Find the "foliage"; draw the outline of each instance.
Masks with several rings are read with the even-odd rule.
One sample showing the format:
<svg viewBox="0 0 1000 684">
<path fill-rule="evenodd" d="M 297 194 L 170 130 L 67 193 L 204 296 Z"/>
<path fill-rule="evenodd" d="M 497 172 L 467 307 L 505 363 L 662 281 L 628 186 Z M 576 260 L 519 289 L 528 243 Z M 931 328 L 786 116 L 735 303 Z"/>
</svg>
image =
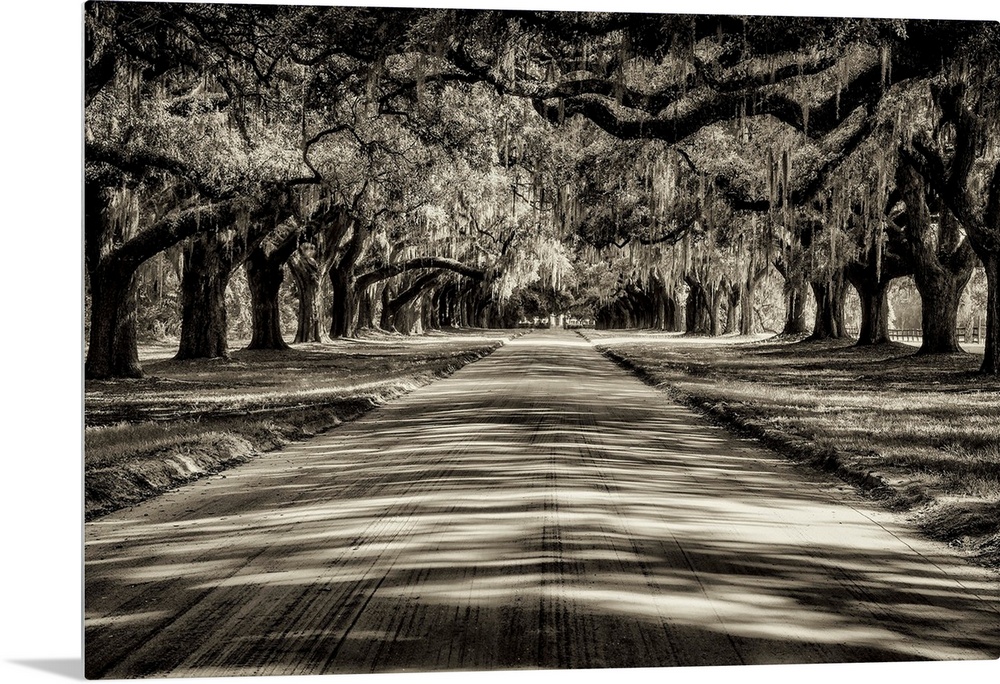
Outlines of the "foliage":
<svg viewBox="0 0 1000 684">
<path fill-rule="evenodd" d="M 979 230 L 995 159 L 997 62 L 996 27 L 975 22 L 369 8 L 92 3 L 86 12 L 86 177 L 95 211 L 88 210 L 87 260 L 90 277 L 146 262 L 158 275 L 139 274 L 137 322 L 142 335 L 172 332 L 176 297 L 166 292 L 162 257 L 179 241 L 211 231 L 239 236 L 248 246 L 292 219 L 302 245 L 324 252 L 323 269 L 348 283 L 361 282 L 375 309 L 420 283 L 422 308 L 447 289 L 477 298 L 480 310 L 602 306 L 623 297 L 668 298 L 676 307 L 704 288 L 716 317 L 776 296 L 772 266 L 782 271 L 785 283 L 834 281 L 848 268 L 874 260 L 878 275 L 899 246 L 894 178 L 901 154 L 923 154 L 928 165 L 960 137 L 956 101 L 985 121 L 976 159 L 962 182 L 967 212 L 952 208 L 970 231 Z M 230 325 L 241 334 L 251 323 L 241 274 L 229 287 Z M 406 265 L 431 257 L 454 268 L 422 282 Z M 749 296 L 760 281 L 769 292 Z"/>
</svg>

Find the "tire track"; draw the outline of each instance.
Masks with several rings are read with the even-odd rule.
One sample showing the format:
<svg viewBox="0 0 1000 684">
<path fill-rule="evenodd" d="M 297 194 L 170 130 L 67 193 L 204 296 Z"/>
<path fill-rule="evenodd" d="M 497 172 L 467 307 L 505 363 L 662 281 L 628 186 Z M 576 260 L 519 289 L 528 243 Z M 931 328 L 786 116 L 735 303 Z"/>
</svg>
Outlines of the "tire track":
<svg viewBox="0 0 1000 684">
<path fill-rule="evenodd" d="M 570 332 L 535 333 L 326 435 L 296 444 L 212 479 L 86 525 L 87 675 L 123 677 L 305 674 L 465 669 L 562 668 L 998 657 L 1000 592 L 994 577 L 949 559 L 822 481 L 714 428 L 624 372 Z"/>
</svg>

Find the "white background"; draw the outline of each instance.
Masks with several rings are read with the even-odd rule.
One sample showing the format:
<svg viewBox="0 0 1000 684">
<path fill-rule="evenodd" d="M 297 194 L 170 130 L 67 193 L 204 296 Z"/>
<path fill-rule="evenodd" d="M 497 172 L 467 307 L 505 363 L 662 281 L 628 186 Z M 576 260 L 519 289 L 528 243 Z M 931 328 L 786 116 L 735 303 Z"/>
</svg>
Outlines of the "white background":
<svg viewBox="0 0 1000 684">
<path fill-rule="evenodd" d="M 48 682 L 82 678 L 82 493 L 82 244 L 81 229 L 82 3 L 66 0 L 5 2 L 0 19 L 1 78 L 0 83 L 0 198 L 0 275 L 3 379 L 0 445 L 3 541 L 0 553 L 3 631 L 0 637 L 0 682 Z M 873 664 L 496 673 L 471 675 L 467 673 L 320 677 L 272 677 L 267 682 L 298 684 L 317 681 L 404 684 L 411 682 L 564 682 L 621 680 L 650 682 L 668 679 L 677 683 L 738 680 L 752 684 L 899 681 L 1000 681 L 1000 662 Z M 357 2 L 318 3 L 638 11 L 992 19 L 1000 17 L 997 4 L 991 1 L 911 2 L 879 0 L 808 3 L 773 0 L 740 3 L 727 0 L 644 2 L 625 0 L 518 2 Z M 191 682 L 246 682 L 245 678 L 207 678 Z"/>
</svg>

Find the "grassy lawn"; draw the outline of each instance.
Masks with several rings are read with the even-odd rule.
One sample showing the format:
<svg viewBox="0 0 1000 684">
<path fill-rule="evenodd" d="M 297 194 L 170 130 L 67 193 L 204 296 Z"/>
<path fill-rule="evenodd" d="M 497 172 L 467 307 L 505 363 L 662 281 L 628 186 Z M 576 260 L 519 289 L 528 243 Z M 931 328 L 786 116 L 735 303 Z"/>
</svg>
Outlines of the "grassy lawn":
<svg viewBox="0 0 1000 684">
<path fill-rule="evenodd" d="M 779 339 L 764 340 L 691 338 L 669 333 L 590 331 L 586 333 L 605 354 L 636 371 L 640 376 L 721 423 L 755 437 L 786 454 L 834 472 L 892 508 L 903 511 L 925 534 L 959 547 L 980 564 L 1000 568 L 1000 384 L 974 374 L 982 359 L 970 354 L 917 358 L 912 347 L 896 343 L 874 348 L 856 348 L 845 342 L 797 342 Z"/>
<path fill-rule="evenodd" d="M 509 331 L 462 331 L 419 336 L 375 335 L 323 344 L 302 344 L 284 352 L 243 350 L 234 352 L 229 359 L 176 361 L 171 358 L 177 347 L 167 344 L 146 345 L 139 350 L 146 375 L 145 379 L 85 382 L 85 515 L 89 519 L 147 498 L 182 483 L 242 462 L 260 452 L 327 430 L 403 393 L 451 373 L 467 363 L 487 355 L 516 333 Z M 230 347 L 237 349 L 246 345 L 236 340 Z"/>
</svg>

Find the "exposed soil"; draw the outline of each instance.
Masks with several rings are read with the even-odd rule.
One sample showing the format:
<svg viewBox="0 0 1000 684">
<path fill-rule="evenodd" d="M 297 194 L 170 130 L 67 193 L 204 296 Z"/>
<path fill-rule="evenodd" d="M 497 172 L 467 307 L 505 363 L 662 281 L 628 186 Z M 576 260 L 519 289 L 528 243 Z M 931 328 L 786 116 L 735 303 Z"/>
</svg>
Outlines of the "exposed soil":
<svg viewBox="0 0 1000 684">
<path fill-rule="evenodd" d="M 859 348 L 846 341 L 803 342 L 795 339 L 774 338 L 752 342 L 679 336 L 673 333 L 584 332 L 610 359 L 635 373 L 638 377 L 731 430 L 756 439 L 787 456 L 834 473 L 891 509 L 908 511 L 913 525 L 965 552 L 974 563 L 1000 568 L 1000 390 L 996 380 L 976 373 L 980 359 L 968 353 L 919 356 L 913 347 L 897 343 Z"/>
<path fill-rule="evenodd" d="M 86 675 L 109 678 L 660 666 L 997 658 L 1000 654 L 1000 586 L 994 574 L 966 563 L 944 545 L 921 538 L 842 482 L 727 433 L 610 362 L 571 332 L 536 332 L 434 384 L 420 388 L 322 436 L 297 443 L 86 526 Z"/>
<path fill-rule="evenodd" d="M 163 493 L 179 485 L 223 471 L 274 448 L 327 431 L 409 391 L 450 374 L 464 365 L 486 356 L 518 333 L 490 332 L 408 338 L 389 335 L 322 345 L 306 345 L 281 352 L 241 350 L 228 359 L 183 361 L 161 358 L 145 365 L 147 376 L 139 380 L 89 381 L 86 386 L 85 519 L 90 520 Z"/>
</svg>

